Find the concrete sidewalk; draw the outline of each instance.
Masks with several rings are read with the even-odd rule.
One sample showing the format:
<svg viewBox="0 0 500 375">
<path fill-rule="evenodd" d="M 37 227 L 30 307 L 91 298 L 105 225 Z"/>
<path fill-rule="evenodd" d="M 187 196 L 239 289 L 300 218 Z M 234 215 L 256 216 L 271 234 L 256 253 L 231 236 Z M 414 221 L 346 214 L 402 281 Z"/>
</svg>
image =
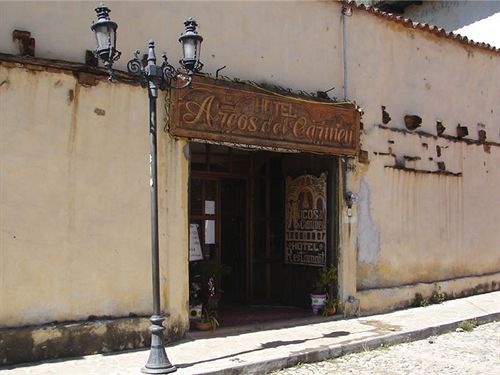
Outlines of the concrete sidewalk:
<svg viewBox="0 0 500 375">
<path fill-rule="evenodd" d="M 170 359 L 178 368 L 177 374 L 223 374 L 256 373 L 261 374 L 300 363 L 312 362 L 378 347 L 382 344 L 395 344 L 419 339 L 454 329 L 461 321 L 475 319 L 479 324 L 500 319 L 500 291 L 485 294 L 444 302 L 443 304 L 397 311 L 391 313 L 344 320 L 326 320 L 320 317 L 299 322 L 301 324 L 286 327 L 274 325 L 255 327 L 262 330 L 252 332 L 242 333 L 232 330 L 219 330 L 209 336 L 196 335 L 167 347 L 167 352 Z M 147 362 L 148 350 L 141 350 L 115 354 L 95 355 L 0 369 L 1 374 L 140 374 L 140 368 Z"/>
</svg>

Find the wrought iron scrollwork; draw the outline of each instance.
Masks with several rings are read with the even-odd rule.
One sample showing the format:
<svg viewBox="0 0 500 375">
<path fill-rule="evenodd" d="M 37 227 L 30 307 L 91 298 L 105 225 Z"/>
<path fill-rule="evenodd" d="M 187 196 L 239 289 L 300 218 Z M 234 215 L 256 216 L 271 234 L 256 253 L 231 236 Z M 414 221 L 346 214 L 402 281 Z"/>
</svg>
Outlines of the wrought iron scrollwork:
<svg viewBox="0 0 500 375">
<path fill-rule="evenodd" d="M 127 72 L 135 78 L 126 78 L 117 76 L 112 68 L 108 66 L 109 76 L 109 80 L 112 80 L 125 83 L 138 83 L 146 87 L 148 83 L 152 83 L 156 87 L 161 90 L 172 89 L 178 89 L 188 87 L 192 84 L 193 76 L 193 72 L 181 67 L 177 69 L 169 63 L 166 53 L 162 55 L 163 61 L 161 66 L 156 66 L 154 62 L 155 60 L 154 56 L 154 41 L 149 46 L 153 49 L 150 53 L 152 57 L 152 62 L 146 62 L 141 59 L 139 50 L 135 51 L 132 59 L 127 62 Z M 200 61 L 196 67 L 195 71 L 200 71 L 203 65 Z M 152 63 L 157 69 L 147 68 Z M 115 60 L 119 59 L 119 54 L 117 54 Z"/>
<path fill-rule="evenodd" d="M 198 61 L 196 65 L 195 66 L 194 71 L 196 72 L 200 72 L 202 69 L 204 65 L 201 61 Z"/>
<path fill-rule="evenodd" d="M 114 62 L 118 60 L 121 56 L 121 51 L 116 50 L 113 46 L 110 45 L 109 52 L 109 58 L 108 60 L 104 62 L 105 67 L 110 68 L 111 68 Z M 94 51 L 94 55 L 97 57 L 99 56 L 97 51 Z"/>
<path fill-rule="evenodd" d="M 176 75 L 176 70 L 170 63 L 169 65 L 168 59 L 165 53 L 161 55 L 164 61 L 163 60 L 162 68 L 163 76 L 165 80 L 173 79 Z"/>
<path fill-rule="evenodd" d="M 162 68 L 162 73 L 163 75 L 161 84 L 160 82 L 160 87 L 163 91 L 168 88 L 175 88 L 173 89 L 183 88 L 191 85 L 192 81 L 192 74 L 179 69 L 175 69 L 168 61 L 166 54 L 161 55 L 163 59 Z"/>
<path fill-rule="evenodd" d="M 136 75 L 140 75 L 144 74 L 143 71 L 143 67 L 140 59 L 139 58 L 140 50 L 139 52 L 138 50 L 134 52 L 134 58 L 128 61 L 127 65 L 127 69 L 129 73 Z"/>
</svg>

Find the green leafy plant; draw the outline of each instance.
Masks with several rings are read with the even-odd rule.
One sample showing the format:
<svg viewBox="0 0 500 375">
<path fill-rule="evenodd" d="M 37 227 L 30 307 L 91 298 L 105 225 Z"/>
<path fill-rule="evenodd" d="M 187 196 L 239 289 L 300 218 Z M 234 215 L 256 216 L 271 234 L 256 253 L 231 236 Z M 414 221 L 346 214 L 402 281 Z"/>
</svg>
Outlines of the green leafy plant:
<svg viewBox="0 0 500 375">
<path fill-rule="evenodd" d="M 216 310 L 213 310 L 208 308 L 204 308 L 200 322 L 203 323 L 210 323 L 212 328 L 212 330 L 214 330 L 220 326 L 220 324 L 217 318 L 217 314 Z"/>
<path fill-rule="evenodd" d="M 196 305 L 201 303 L 200 293 L 201 289 L 201 287 L 200 282 L 198 282 L 192 281 L 194 282 L 190 282 L 189 295 L 189 303 L 192 305 Z"/>
<path fill-rule="evenodd" d="M 467 320 L 463 321 L 458 324 L 458 328 L 468 332 L 473 330 L 473 329 L 477 327 L 477 322 L 474 320 Z"/>
<path fill-rule="evenodd" d="M 334 309 L 336 310 L 338 306 L 339 300 L 336 298 L 328 296 L 326 301 L 325 306 L 323 310 L 323 316 L 329 316 L 332 309 Z"/>
<path fill-rule="evenodd" d="M 222 291 L 219 287 L 222 277 L 231 273 L 231 267 L 219 263 L 214 259 L 198 261 L 196 262 L 191 262 L 189 266 L 190 288 L 189 294 L 191 304 L 196 304 L 201 303 L 206 304 L 213 303 L 221 298 Z"/>
<path fill-rule="evenodd" d="M 221 264 L 215 259 L 209 259 L 199 263 L 201 267 L 200 271 L 202 283 L 204 284 L 208 283 L 209 279 L 212 278 L 219 280 L 224 276 L 231 273 L 231 267 L 227 266 L 228 265 Z"/>
<path fill-rule="evenodd" d="M 299 361 L 295 366 L 292 367 L 296 368 L 300 368 L 304 366 L 304 363 Z"/>
<path fill-rule="evenodd" d="M 314 284 L 314 292 L 319 293 L 327 293 L 330 287 L 335 286 L 337 279 L 337 269 L 334 265 L 330 267 L 325 267 L 320 269 L 318 274 L 318 278 L 316 280 Z"/>
<path fill-rule="evenodd" d="M 338 306 L 339 300 L 337 298 L 331 297 L 329 296 L 327 299 L 325 306 L 325 307 L 330 308 L 337 308 Z"/>
<path fill-rule="evenodd" d="M 421 293 L 416 293 L 415 296 L 414 300 L 412 304 L 413 307 L 424 307 L 429 305 L 429 302 L 425 299 Z"/>
<path fill-rule="evenodd" d="M 444 302 L 445 300 L 445 294 L 441 292 L 441 289 L 438 285 L 434 291 L 433 291 L 431 295 L 430 300 L 432 304 L 440 304 Z"/>
</svg>

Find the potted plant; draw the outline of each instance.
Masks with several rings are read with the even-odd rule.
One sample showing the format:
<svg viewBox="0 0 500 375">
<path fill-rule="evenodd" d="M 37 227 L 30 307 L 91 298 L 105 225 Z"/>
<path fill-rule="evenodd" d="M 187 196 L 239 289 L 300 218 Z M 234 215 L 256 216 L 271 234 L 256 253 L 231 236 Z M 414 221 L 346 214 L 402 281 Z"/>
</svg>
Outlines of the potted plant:
<svg viewBox="0 0 500 375">
<path fill-rule="evenodd" d="M 199 321 L 202 316 L 202 311 L 203 305 L 200 298 L 199 294 L 201 289 L 199 282 L 190 282 L 189 299 L 189 317 L 190 321 Z"/>
<path fill-rule="evenodd" d="M 314 314 L 317 315 L 320 311 L 324 309 L 329 289 L 336 283 L 337 279 L 337 268 L 333 266 L 329 267 L 324 267 L 319 270 L 318 277 L 314 284 L 314 289 L 310 296 L 311 298 L 311 306 Z"/>
<path fill-rule="evenodd" d="M 209 322 L 209 317 L 216 317 L 216 313 L 218 306 L 218 302 L 222 292 L 218 287 L 219 281 L 224 275 L 230 273 L 230 267 L 220 264 L 214 259 L 190 263 L 190 279 L 189 302 L 189 316 L 190 320 L 193 324 L 204 320 Z"/>
<path fill-rule="evenodd" d="M 205 307 L 204 306 L 202 315 L 201 320 L 197 321 L 194 322 L 195 327 L 199 330 L 206 331 L 211 329 L 214 330 L 220 325 L 217 319 L 217 311 L 207 307 Z"/>
<path fill-rule="evenodd" d="M 323 310 L 323 316 L 331 316 L 336 314 L 338 303 L 338 299 L 330 296 L 328 296 Z"/>
<path fill-rule="evenodd" d="M 231 272 L 231 267 L 219 263 L 214 259 L 200 261 L 197 266 L 198 278 L 200 287 L 199 296 L 202 303 L 207 304 L 209 300 L 216 300 L 220 299 L 222 292 L 220 288 L 220 282 L 223 277 Z"/>
</svg>

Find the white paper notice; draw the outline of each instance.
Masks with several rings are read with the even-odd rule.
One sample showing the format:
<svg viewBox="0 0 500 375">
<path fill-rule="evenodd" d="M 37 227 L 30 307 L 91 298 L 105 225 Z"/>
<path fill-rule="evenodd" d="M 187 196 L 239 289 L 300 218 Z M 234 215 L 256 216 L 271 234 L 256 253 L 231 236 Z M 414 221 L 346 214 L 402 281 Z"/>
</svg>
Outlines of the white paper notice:
<svg viewBox="0 0 500 375">
<path fill-rule="evenodd" d="M 205 214 L 214 215 L 215 213 L 215 201 L 212 201 L 208 200 L 206 201 L 205 202 Z"/>
<path fill-rule="evenodd" d="M 198 231 L 198 224 L 190 224 L 189 250 L 189 261 L 192 261 L 203 260 L 203 258 L 200 241 Z"/>
<path fill-rule="evenodd" d="M 215 220 L 205 220 L 205 244 L 215 244 Z"/>
</svg>

